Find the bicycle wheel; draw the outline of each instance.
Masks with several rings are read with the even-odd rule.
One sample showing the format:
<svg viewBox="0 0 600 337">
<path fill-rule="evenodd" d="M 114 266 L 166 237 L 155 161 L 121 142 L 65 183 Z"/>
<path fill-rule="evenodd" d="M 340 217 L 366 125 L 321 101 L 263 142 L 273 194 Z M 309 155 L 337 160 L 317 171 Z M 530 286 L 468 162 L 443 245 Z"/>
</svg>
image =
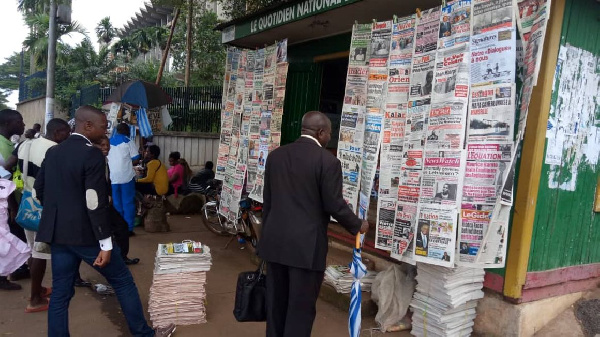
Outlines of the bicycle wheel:
<svg viewBox="0 0 600 337">
<path fill-rule="evenodd" d="M 229 235 L 227 231 L 222 227 L 222 223 L 227 220 L 218 213 L 218 207 L 216 202 L 208 202 L 203 206 L 202 211 L 202 220 L 203 224 L 207 227 L 207 229 L 214 233 L 218 235 Z"/>
</svg>

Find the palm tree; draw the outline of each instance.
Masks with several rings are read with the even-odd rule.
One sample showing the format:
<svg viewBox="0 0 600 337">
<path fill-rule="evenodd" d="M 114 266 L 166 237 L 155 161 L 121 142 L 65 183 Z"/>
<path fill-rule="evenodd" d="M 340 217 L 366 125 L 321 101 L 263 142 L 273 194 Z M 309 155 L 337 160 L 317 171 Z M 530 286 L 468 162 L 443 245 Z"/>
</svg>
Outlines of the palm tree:
<svg viewBox="0 0 600 337">
<path fill-rule="evenodd" d="M 131 37 L 131 41 L 135 47 L 139 50 L 140 53 L 145 54 L 151 49 L 152 45 L 152 41 L 149 35 L 147 30 L 143 29 L 137 29 L 132 32 Z"/>
<path fill-rule="evenodd" d="M 117 30 L 112 24 L 109 17 L 104 17 L 98 24 L 95 29 L 97 37 L 99 42 L 104 42 L 107 46 L 117 35 Z"/>
<path fill-rule="evenodd" d="M 139 53 L 138 49 L 134 45 L 133 40 L 129 37 L 122 37 L 119 41 L 115 42 L 112 47 L 113 54 L 117 57 L 121 56 L 125 59 L 125 63 L 129 62 L 133 58 L 137 57 Z"/>
<path fill-rule="evenodd" d="M 150 27 L 143 28 L 146 32 L 146 33 L 150 40 L 153 46 L 158 46 L 162 52 L 167 48 L 167 42 L 169 34 L 169 29 L 164 26 L 154 26 Z"/>
<path fill-rule="evenodd" d="M 23 44 L 32 52 L 34 64 L 39 68 L 44 68 L 47 61 L 48 49 L 48 31 L 50 19 L 47 13 L 29 15 L 26 19 L 27 25 L 31 27 L 30 32 Z M 63 36 L 68 36 L 73 33 L 78 33 L 86 35 L 86 31 L 80 24 L 75 21 L 68 25 L 57 25 L 57 36 L 58 44 L 61 45 Z"/>
</svg>

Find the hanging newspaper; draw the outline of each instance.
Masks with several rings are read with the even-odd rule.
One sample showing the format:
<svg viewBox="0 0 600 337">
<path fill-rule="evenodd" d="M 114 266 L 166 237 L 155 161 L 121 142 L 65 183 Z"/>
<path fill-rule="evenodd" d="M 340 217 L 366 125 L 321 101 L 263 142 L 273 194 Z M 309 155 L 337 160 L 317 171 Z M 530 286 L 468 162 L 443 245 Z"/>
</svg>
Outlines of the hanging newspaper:
<svg viewBox="0 0 600 337">
<path fill-rule="evenodd" d="M 488 229 L 484 231 L 486 233 L 481 247 L 475 260 L 475 263 L 484 264 L 489 268 L 501 268 L 505 267 L 507 246 L 508 241 L 507 238 L 508 228 L 512 206 L 497 204 L 492 213 L 493 214 L 489 222 Z"/>
<path fill-rule="evenodd" d="M 440 26 L 439 31 L 438 49 L 448 48 L 462 44 L 468 43 L 471 31 L 471 0 L 462 0 L 460 1 L 456 1 L 442 9 Z"/>
<path fill-rule="evenodd" d="M 377 167 L 380 145 L 380 140 L 383 115 L 377 114 L 371 114 L 367 113 L 365 117 L 364 139 L 363 141 L 362 162 L 360 180 L 359 207 L 358 217 L 362 219 L 367 219 L 367 214 L 369 207 L 371 190 Z"/>
<path fill-rule="evenodd" d="M 515 79 L 516 57 L 516 34 L 513 28 L 508 30 L 494 31 L 474 36 L 471 40 L 471 82 L 473 86 L 486 85 L 501 83 L 514 83 Z"/>
<path fill-rule="evenodd" d="M 349 62 L 349 67 L 356 66 L 367 66 L 369 62 L 371 39 L 372 24 L 355 24 L 353 27 L 350 49 Z"/>
<path fill-rule="evenodd" d="M 529 36 L 535 23 L 540 20 L 546 21 L 549 18 L 551 2 L 550 0 L 515 0 L 516 4 L 513 11 L 518 11 L 515 16 L 521 38 L 526 46 L 529 40 Z"/>
<path fill-rule="evenodd" d="M 432 103 L 452 101 L 462 101 L 467 102 L 469 89 L 469 54 L 468 45 L 464 44 L 460 46 L 443 50 L 437 52 L 435 72 L 435 78 L 432 99 Z"/>
<path fill-rule="evenodd" d="M 514 27 L 513 14 L 513 0 L 473 0 L 473 23 L 472 34 L 476 35 L 496 30 L 502 30 Z"/>
<path fill-rule="evenodd" d="M 369 67 L 369 72 L 367 86 L 367 97 L 366 108 L 372 108 L 374 113 L 382 113 L 381 110 L 385 108 L 386 96 L 388 77 L 388 72 L 387 68 L 373 68 Z"/>
<path fill-rule="evenodd" d="M 507 83 L 487 86 L 474 87 L 471 92 L 469 119 L 468 128 L 468 143 L 481 142 L 512 142 L 514 134 L 515 112 L 515 85 Z"/>
<path fill-rule="evenodd" d="M 392 246 L 392 241 L 394 229 L 394 224 L 396 205 L 397 202 L 395 198 L 387 198 L 379 197 L 377 204 L 377 228 L 375 242 L 375 248 L 386 250 L 391 250 Z"/>
<path fill-rule="evenodd" d="M 417 19 L 417 24 L 415 42 L 415 49 L 414 54 L 417 55 L 428 53 L 436 50 L 437 48 L 438 37 L 440 25 L 441 7 L 437 6 L 428 10 L 421 12 L 421 17 Z"/>
<path fill-rule="evenodd" d="M 373 24 L 371 36 L 371 51 L 369 63 L 370 68 L 376 67 L 379 68 L 387 68 L 390 51 L 391 38 L 392 32 L 392 21 L 386 21 L 382 22 L 377 22 Z"/>
<path fill-rule="evenodd" d="M 485 233 L 488 230 L 493 206 L 468 204 L 463 204 L 459 222 L 458 249 L 458 258 L 456 263 L 469 265 L 475 262 L 477 255 L 481 248 Z"/>
<path fill-rule="evenodd" d="M 381 141 L 380 166 L 381 166 L 379 180 L 379 197 L 387 198 L 392 197 L 396 198 L 398 193 L 398 186 L 399 186 L 403 156 L 404 139 L 407 104 L 396 104 L 388 103 L 384 115 Z"/>
<path fill-rule="evenodd" d="M 353 211 L 357 214 L 357 208 L 359 189 L 359 184 L 361 173 L 363 138 L 365 122 L 365 108 L 360 106 L 344 105 L 342 112 L 337 156 L 341 163 L 343 178 L 343 186 L 342 191 L 344 199 Z"/>
<path fill-rule="evenodd" d="M 389 67 L 392 68 L 406 66 L 410 67 L 413 53 L 414 45 L 415 29 L 416 17 L 413 13 L 413 15 L 398 19 L 398 22 L 393 24 L 393 26 L 391 41 L 391 49 L 389 59 Z"/>
<path fill-rule="evenodd" d="M 367 83 L 369 72 L 369 68 L 365 66 L 357 67 L 359 66 L 350 66 L 348 69 L 345 91 L 344 101 L 344 105 L 352 105 L 365 106 L 367 101 Z"/>
<path fill-rule="evenodd" d="M 467 107 L 466 102 L 460 101 L 448 101 L 441 103 L 433 104 L 429 113 L 429 117 L 427 129 L 426 149 L 455 150 L 459 150 L 463 148 L 464 144 L 464 139 Z"/>
<path fill-rule="evenodd" d="M 457 214 L 456 209 L 445 209 L 438 206 L 430 205 L 423 205 L 419 207 L 417 222 L 417 229 L 415 237 L 413 241 L 413 257 L 415 261 L 449 267 L 454 267 Z"/>
<path fill-rule="evenodd" d="M 417 99 L 430 96 L 432 94 L 435 64 L 435 53 L 431 53 L 413 57 L 410 85 L 409 100 Z"/>
<path fill-rule="evenodd" d="M 422 182 L 420 190 L 419 204 L 437 204 L 448 208 L 457 209 L 457 200 L 460 200 L 460 179 L 463 175 L 461 168 L 464 161 L 462 157 L 463 151 L 457 150 L 448 151 L 438 150 L 426 150 L 425 155 L 422 177 Z"/>
<path fill-rule="evenodd" d="M 226 79 L 224 84 L 226 85 L 223 89 L 223 94 L 225 103 L 222 105 L 221 120 L 221 132 L 218 152 L 215 179 L 224 180 L 225 172 L 227 164 L 230 147 L 232 139 L 233 114 L 235 94 L 235 85 L 237 81 L 237 76 L 239 52 L 236 48 L 229 48 L 227 53 L 226 62 Z"/>
<path fill-rule="evenodd" d="M 414 237 L 414 231 L 416 227 L 417 203 L 410 203 L 398 201 L 395 216 L 395 224 L 394 231 L 391 254 L 391 257 L 410 263 L 412 259 L 412 248 L 411 244 Z M 414 188 L 416 191 L 411 192 L 417 194 L 412 197 L 418 199 L 418 188 Z M 408 258 L 410 255 L 410 261 Z"/>
</svg>

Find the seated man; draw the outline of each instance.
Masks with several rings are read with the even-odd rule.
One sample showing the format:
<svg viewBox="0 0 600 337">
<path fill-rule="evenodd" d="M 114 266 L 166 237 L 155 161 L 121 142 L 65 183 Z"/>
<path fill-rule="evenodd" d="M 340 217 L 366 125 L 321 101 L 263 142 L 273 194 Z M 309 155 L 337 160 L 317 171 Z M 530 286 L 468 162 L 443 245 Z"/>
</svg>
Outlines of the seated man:
<svg viewBox="0 0 600 337">
<path fill-rule="evenodd" d="M 189 186 L 189 190 L 193 192 L 202 192 L 207 188 L 208 182 L 216 176 L 213 170 L 214 165 L 212 161 L 207 161 L 205 164 L 205 168 L 191 178 Z"/>
<path fill-rule="evenodd" d="M 136 190 L 145 195 L 156 195 L 163 196 L 167 194 L 169 187 L 169 180 L 166 167 L 158 158 L 160 154 L 160 148 L 156 145 L 149 145 L 144 154 L 144 159 L 146 163 L 146 177 L 136 180 Z"/>
</svg>

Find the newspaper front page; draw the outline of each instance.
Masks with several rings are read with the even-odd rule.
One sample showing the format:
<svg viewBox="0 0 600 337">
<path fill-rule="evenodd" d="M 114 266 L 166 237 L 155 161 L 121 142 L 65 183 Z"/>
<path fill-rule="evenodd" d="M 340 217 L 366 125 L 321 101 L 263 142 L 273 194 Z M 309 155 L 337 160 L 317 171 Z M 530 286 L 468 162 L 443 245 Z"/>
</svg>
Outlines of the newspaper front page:
<svg viewBox="0 0 600 337">
<path fill-rule="evenodd" d="M 468 43 L 471 32 L 471 0 L 462 0 L 460 1 L 456 1 L 442 9 L 439 33 L 438 49 L 442 49 Z"/>
</svg>

